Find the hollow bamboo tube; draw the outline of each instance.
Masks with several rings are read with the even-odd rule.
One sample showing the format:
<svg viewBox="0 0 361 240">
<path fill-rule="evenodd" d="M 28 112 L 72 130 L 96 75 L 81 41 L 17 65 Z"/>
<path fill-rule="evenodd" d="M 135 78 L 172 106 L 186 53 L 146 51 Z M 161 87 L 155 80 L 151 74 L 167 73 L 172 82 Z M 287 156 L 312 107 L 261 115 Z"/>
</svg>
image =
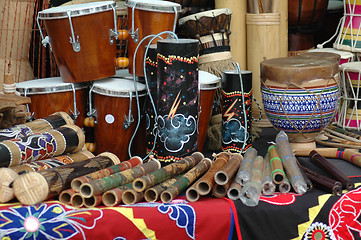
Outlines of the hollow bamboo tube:
<svg viewBox="0 0 361 240">
<path fill-rule="evenodd" d="M 30 205 L 39 203 L 45 200 L 58 195 L 64 190 L 70 188 L 71 181 L 75 178 L 110 166 L 119 163 L 119 159 L 113 154 L 106 152 L 95 157 L 78 162 L 76 162 L 58 167 L 35 172 L 26 173 L 19 176 L 14 182 L 13 186 L 15 197 L 23 204 Z"/>
<path fill-rule="evenodd" d="M 78 207 L 79 208 L 84 206 L 84 198 L 81 194 L 77 192 L 77 193 L 72 194 L 70 201 L 70 204 L 75 207 Z"/>
<path fill-rule="evenodd" d="M 136 179 L 133 182 L 133 187 L 135 191 L 141 192 L 155 185 L 168 179 L 178 175 L 186 171 L 196 165 L 200 161 L 204 158 L 203 154 L 199 152 L 195 152 L 190 156 L 188 156 L 178 161 L 165 166 L 153 172 Z"/>
<path fill-rule="evenodd" d="M 178 180 L 174 183 L 164 191 L 161 193 L 160 198 L 163 203 L 169 203 L 175 198 L 182 192 L 202 175 L 209 170 L 209 169 L 212 165 L 212 161 L 211 160 L 207 158 L 203 158 L 199 163 L 183 175 L 177 179 Z"/>
<path fill-rule="evenodd" d="M 215 182 L 219 185 L 224 185 L 228 183 L 232 178 L 238 170 L 241 163 L 243 159 L 243 157 L 241 154 L 237 153 L 233 153 L 229 156 L 229 160 L 227 163 L 223 168 L 216 172 L 214 178 L 215 178 Z"/>
<path fill-rule="evenodd" d="M 226 196 L 229 188 L 235 177 L 235 175 L 233 175 L 230 180 L 225 183 L 224 185 L 218 184 L 217 183 L 213 186 L 212 191 L 213 196 L 218 197 L 216 198 L 221 198 Z"/>
<path fill-rule="evenodd" d="M 277 150 L 276 145 L 270 145 L 268 149 L 268 155 L 270 160 L 271 172 L 271 176 L 275 184 L 279 184 L 283 182 L 285 175 L 284 169 L 283 166 L 282 161 Z"/>
<path fill-rule="evenodd" d="M 266 156 L 264 158 L 264 166 L 263 170 L 262 187 L 262 193 L 265 195 L 273 195 L 275 191 L 276 187 L 271 176 L 271 170 L 269 158 L 267 153 Z"/>
<path fill-rule="evenodd" d="M 251 147 L 245 152 L 244 157 L 237 172 L 235 180 L 241 185 L 242 185 L 249 181 L 251 173 L 251 170 L 255 159 L 257 155 L 257 150 Z"/>
<path fill-rule="evenodd" d="M 122 196 L 124 192 L 125 191 L 133 188 L 132 183 L 128 183 L 112 189 L 107 191 L 102 194 L 102 203 L 106 206 L 110 207 L 111 206 L 115 206 L 121 203 L 122 201 Z"/>
<path fill-rule="evenodd" d="M 129 190 L 125 190 L 122 195 L 122 199 L 123 203 L 129 205 L 134 204 L 142 200 L 144 196 L 144 193 L 142 192 L 138 192 L 133 189 L 127 189 Z"/>
<path fill-rule="evenodd" d="M 146 189 L 144 193 L 144 197 L 145 201 L 149 202 L 153 202 L 157 201 L 163 191 L 170 186 L 176 181 L 179 176 L 177 176 L 177 177 L 169 179 L 163 182 L 162 182 L 155 186 L 150 188 Z"/>
<path fill-rule="evenodd" d="M 199 195 L 206 195 L 211 192 L 212 188 L 215 183 L 214 177 L 216 172 L 223 168 L 227 163 L 229 160 L 229 154 L 226 152 L 222 152 L 218 154 L 217 154 L 215 158 L 215 160 L 212 166 L 200 179 L 196 186 L 196 189 Z"/>
<path fill-rule="evenodd" d="M 59 201 L 64 204 L 71 205 L 71 198 L 76 192 L 72 189 L 65 189 L 67 190 L 63 190 L 59 195 Z"/>
<path fill-rule="evenodd" d="M 82 184 L 89 182 L 106 177 L 119 172 L 132 168 L 141 164 L 142 160 L 139 156 L 135 156 L 130 159 L 126 161 L 123 161 L 118 164 L 112 166 L 108 168 L 102 169 L 98 171 L 73 179 L 71 183 L 71 188 L 75 190 L 75 191 L 79 191 Z"/>
<path fill-rule="evenodd" d="M 88 198 L 84 198 L 84 206 L 88 208 L 99 206 L 102 202 L 102 195 L 94 195 L 96 196 L 92 196 Z"/>
<path fill-rule="evenodd" d="M 161 167 L 161 165 L 159 161 L 155 159 L 152 159 L 145 163 L 118 173 L 113 174 L 107 177 L 92 181 L 81 185 L 80 190 L 81 194 L 86 197 L 90 197 L 96 195 L 101 194 L 109 190 L 131 182 L 135 179 L 139 177 L 149 173 L 155 171 Z"/>
<path fill-rule="evenodd" d="M 196 187 L 200 181 L 201 179 L 201 178 L 199 179 L 189 187 L 186 191 L 186 196 L 187 200 L 191 202 L 195 202 L 195 201 L 199 200 L 200 196 L 200 195 L 197 190 Z"/>
<path fill-rule="evenodd" d="M 231 184 L 227 192 L 227 197 L 231 199 L 232 200 L 236 200 L 240 198 L 241 191 L 242 187 L 242 185 L 241 185 L 234 179 Z"/>
<path fill-rule="evenodd" d="M 287 193 L 290 192 L 291 188 L 291 185 L 289 180 L 286 175 L 284 181 L 279 184 L 278 187 L 279 192 L 283 193 Z"/>
</svg>

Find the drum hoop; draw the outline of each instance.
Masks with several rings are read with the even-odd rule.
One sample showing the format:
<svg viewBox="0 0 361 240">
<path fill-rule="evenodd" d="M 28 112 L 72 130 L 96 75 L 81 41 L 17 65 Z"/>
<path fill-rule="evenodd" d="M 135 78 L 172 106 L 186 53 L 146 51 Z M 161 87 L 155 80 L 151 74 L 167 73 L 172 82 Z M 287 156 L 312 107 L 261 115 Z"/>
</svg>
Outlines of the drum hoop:
<svg viewBox="0 0 361 240">
<path fill-rule="evenodd" d="M 102 88 L 98 86 L 94 86 L 92 90 L 95 93 L 106 96 L 117 97 L 124 97 L 122 98 L 133 96 L 131 97 L 135 97 L 135 90 L 129 91 L 122 91 L 110 90 Z M 138 88 L 138 96 L 141 97 L 146 95 L 146 91 L 145 89 L 139 90 Z M 132 94 L 129 93 L 131 92 Z"/>
<path fill-rule="evenodd" d="M 168 2 L 171 4 L 169 6 L 157 5 L 152 5 L 148 3 L 144 2 L 138 2 L 126 1 L 125 6 L 131 8 L 135 5 L 135 9 L 140 10 L 150 11 L 155 12 L 159 12 L 174 13 L 174 8 L 172 7 L 176 7 L 177 12 L 181 11 L 181 5 L 177 3 L 172 2 Z"/>
<path fill-rule="evenodd" d="M 16 87 L 17 91 L 21 94 L 33 95 L 40 94 L 57 93 L 64 92 L 73 91 L 73 88 L 70 82 L 69 85 L 56 86 L 38 87 L 26 87 L 20 88 L 22 87 Z M 73 83 L 74 85 L 74 89 L 77 90 L 88 88 L 86 83 Z"/>
<path fill-rule="evenodd" d="M 74 10 L 70 10 L 70 17 L 75 17 L 92 14 L 113 10 L 114 7 L 115 9 L 116 3 L 111 1 L 106 1 L 105 0 L 104 5 L 91 7 L 80 9 Z M 67 11 L 61 12 L 52 12 L 48 9 L 45 10 L 40 12 L 39 13 L 38 18 L 46 20 L 47 19 L 59 19 L 68 18 Z M 77 4 L 80 5 L 82 4 Z"/>
<path fill-rule="evenodd" d="M 179 19 L 178 24 L 181 25 L 190 20 L 194 20 L 195 21 L 203 17 L 218 17 L 218 16 L 223 14 L 227 15 L 231 15 L 232 13 L 232 11 L 228 8 L 223 8 L 221 9 L 216 9 L 202 12 L 193 14 Z"/>
<path fill-rule="evenodd" d="M 212 90 L 220 88 L 220 81 L 213 83 L 202 83 L 200 84 L 200 88 L 201 92 L 203 90 Z"/>
</svg>

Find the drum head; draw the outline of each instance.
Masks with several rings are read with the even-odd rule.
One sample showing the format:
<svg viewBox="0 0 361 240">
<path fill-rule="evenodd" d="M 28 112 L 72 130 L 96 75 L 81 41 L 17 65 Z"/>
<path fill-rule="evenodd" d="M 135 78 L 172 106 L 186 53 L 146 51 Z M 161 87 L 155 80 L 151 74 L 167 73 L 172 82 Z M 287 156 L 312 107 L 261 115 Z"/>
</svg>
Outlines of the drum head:
<svg viewBox="0 0 361 240">
<path fill-rule="evenodd" d="M 111 1 L 102 1 L 100 2 L 95 2 L 80 4 L 69 5 L 50 8 L 39 12 L 39 19 L 55 19 L 68 18 L 68 17 L 67 13 L 70 12 L 70 16 L 73 17 L 81 16 L 91 14 L 107 11 L 112 9 L 115 8 L 115 2 Z"/>
<path fill-rule="evenodd" d="M 332 53 L 339 54 L 341 57 L 341 59 L 348 59 L 353 57 L 355 55 L 352 53 L 347 51 L 343 51 L 332 48 L 323 48 L 319 49 L 313 49 L 308 52 L 321 52 Z"/>
<path fill-rule="evenodd" d="M 190 15 L 179 19 L 179 25 L 183 25 L 186 22 L 190 20 L 194 20 L 195 21 L 203 17 L 206 17 L 211 18 L 216 17 L 222 14 L 229 15 L 233 14 L 231 13 L 233 12 L 229 9 L 227 8 L 223 8 L 221 9 L 217 9 L 206 11 L 201 12 Z"/>
<path fill-rule="evenodd" d="M 130 96 L 134 97 L 136 96 L 136 92 L 133 80 L 121 78 L 108 78 L 103 80 L 97 81 L 93 83 L 93 92 L 102 95 L 116 97 L 130 97 Z M 146 92 L 146 88 L 145 84 L 144 84 L 137 82 L 136 85 L 138 93 L 138 96 L 145 96 Z"/>
<path fill-rule="evenodd" d="M 125 6 L 132 8 L 134 5 L 136 9 L 149 11 L 160 12 L 167 12 L 174 13 L 174 6 L 178 12 L 182 9 L 180 4 L 168 1 L 152 0 L 127 0 L 125 4 Z"/>
<path fill-rule="evenodd" d="M 347 62 L 349 63 L 345 63 L 340 65 L 340 69 L 341 71 L 346 70 L 350 72 L 361 72 L 361 62 Z"/>
<path fill-rule="evenodd" d="M 64 83 L 61 77 L 54 77 L 50 78 L 47 78 L 32 80 L 21 82 L 16 84 L 16 88 L 18 92 L 19 92 L 23 95 L 27 95 L 42 94 L 55 93 L 72 91 L 74 87 L 75 90 L 86 88 L 89 84 L 85 82 L 81 83 Z"/>
<path fill-rule="evenodd" d="M 199 70 L 198 76 L 199 76 L 200 91 L 201 90 L 210 90 L 215 89 L 220 87 L 220 78 L 218 77 L 217 76 L 205 71 Z"/>
</svg>

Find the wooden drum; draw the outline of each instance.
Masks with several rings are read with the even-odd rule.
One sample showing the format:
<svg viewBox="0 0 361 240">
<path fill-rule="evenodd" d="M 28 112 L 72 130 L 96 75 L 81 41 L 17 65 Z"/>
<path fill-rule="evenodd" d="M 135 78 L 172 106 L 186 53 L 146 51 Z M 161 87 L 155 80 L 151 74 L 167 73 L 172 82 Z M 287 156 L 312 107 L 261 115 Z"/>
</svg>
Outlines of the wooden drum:
<svg viewBox="0 0 361 240">
<path fill-rule="evenodd" d="M 313 49 L 305 53 L 302 53 L 302 55 L 307 55 L 310 53 L 320 54 L 320 57 L 326 57 L 328 56 L 324 54 L 337 54 L 339 57 L 339 65 L 340 65 L 347 62 L 352 62 L 354 59 L 354 54 L 350 52 L 346 51 L 339 50 L 332 48 L 319 48 L 321 49 L 316 48 L 318 49 Z"/>
<path fill-rule="evenodd" d="M 95 82 L 89 94 L 93 97 L 94 109 L 90 105 L 90 109 L 91 113 L 87 115 L 94 115 L 94 110 L 96 115 L 97 123 L 94 128 L 95 148 L 95 154 L 99 154 L 106 151 L 113 153 L 122 161 L 129 160 L 128 147 L 131 142 L 132 137 L 136 130 L 138 119 L 138 112 L 136 94 L 136 90 L 138 91 L 139 101 L 139 106 L 143 106 L 146 94 L 145 85 L 137 82 L 136 85 L 137 89 L 135 89 L 134 83 L 132 80 L 119 78 L 107 78 L 107 79 Z M 145 150 L 144 142 L 145 130 L 145 125 L 141 124 L 140 130 L 137 134 L 142 138 L 143 145 L 132 142 L 132 146 L 138 147 L 137 151 Z"/>
<path fill-rule="evenodd" d="M 100 2 L 95 2 L 62 6 L 50 8 L 39 12 L 38 16 L 38 20 L 44 20 L 47 32 L 50 35 L 43 40 L 43 44 L 49 43 L 53 51 L 61 76 L 65 82 L 78 82 L 91 81 L 109 77 L 115 74 L 116 62 L 116 43 L 115 38 L 117 35 L 115 4 L 113 1 L 104 1 Z"/>
<path fill-rule="evenodd" d="M 261 63 L 261 88 L 264 107 L 266 115 L 275 128 L 280 131 L 283 130 L 288 136 L 290 143 L 309 143 L 315 147 L 314 139 L 322 129 L 326 127 L 334 117 L 339 97 L 339 68 L 338 61 L 325 59 L 296 57 L 289 57 L 287 58 L 277 58 L 266 60 Z"/>
<path fill-rule="evenodd" d="M 155 35 L 165 31 L 175 31 L 179 13 L 181 9 L 181 5 L 169 1 L 151 0 L 129 0 L 125 3 L 128 8 L 128 28 L 130 32 L 128 43 L 129 67 L 129 72 L 133 75 L 133 61 L 136 48 L 142 39 L 150 35 Z M 135 58 L 135 75 L 143 77 L 144 75 L 143 67 L 145 48 L 151 38 L 146 39 L 148 40 L 144 40 L 138 48 Z M 157 38 L 151 43 L 156 43 L 159 38 Z M 161 36 L 165 38 L 166 34 Z"/>
<path fill-rule="evenodd" d="M 199 87 L 200 91 L 199 110 L 198 134 L 198 151 L 202 152 L 204 147 L 205 141 L 206 141 L 207 131 L 212 113 L 214 103 L 214 99 L 216 95 L 216 91 L 220 88 L 220 78 L 214 75 L 204 71 L 199 71 Z"/>
<path fill-rule="evenodd" d="M 88 83 L 64 83 L 60 77 L 54 77 L 52 78 L 47 78 L 25 81 L 27 82 L 16 83 L 17 92 L 18 90 L 23 96 L 27 96 L 31 98 L 31 104 L 29 104 L 29 111 L 33 113 L 36 119 L 47 117 L 56 112 L 62 111 L 66 112 L 75 119 L 75 124 L 82 128 L 87 109 L 86 110 L 87 102 L 87 92 Z"/>
</svg>

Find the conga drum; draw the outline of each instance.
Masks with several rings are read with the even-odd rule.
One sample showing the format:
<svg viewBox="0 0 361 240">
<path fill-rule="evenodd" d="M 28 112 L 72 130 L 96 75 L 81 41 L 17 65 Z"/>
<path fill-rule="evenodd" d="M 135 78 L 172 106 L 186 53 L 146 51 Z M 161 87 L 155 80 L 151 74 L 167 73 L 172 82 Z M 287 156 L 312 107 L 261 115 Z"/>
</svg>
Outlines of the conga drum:
<svg viewBox="0 0 361 240">
<path fill-rule="evenodd" d="M 153 0 L 128 0 L 125 5 L 128 7 L 128 27 L 129 31 L 128 44 L 129 66 L 129 71 L 132 75 L 134 67 L 136 76 L 144 77 L 143 67 L 145 46 L 150 42 L 150 38 L 144 40 L 138 48 L 138 44 L 146 37 L 150 35 L 155 35 L 165 31 L 175 31 L 176 26 L 181 6 L 179 4 L 167 1 Z M 152 43 L 156 43 L 158 39 L 157 37 Z M 132 64 L 135 58 L 135 65 Z M 161 37 L 166 38 L 164 34 Z M 136 53 L 137 46 L 138 49 Z"/>
<path fill-rule="evenodd" d="M 200 91 L 199 110 L 198 134 L 198 151 L 202 152 L 206 141 L 207 131 L 209 125 L 215 98 L 217 90 L 220 88 L 220 78 L 214 75 L 204 71 L 199 70 L 199 87 Z"/>
<path fill-rule="evenodd" d="M 110 77 L 115 74 L 116 64 L 116 42 L 117 32 L 115 6 L 114 1 L 104 1 L 100 2 L 95 2 L 55 7 L 38 12 L 38 24 L 40 19 L 45 22 L 46 30 L 49 36 L 43 39 L 43 44 L 50 43 L 53 52 L 62 78 L 65 82 L 80 82 L 98 80 L 104 78 Z"/>
<path fill-rule="evenodd" d="M 63 111 L 67 113 L 73 117 L 77 126 L 83 127 L 84 118 L 85 118 L 87 110 L 87 105 L 88 83 L 84 82 L 80 83 L 67 83 L 63 82 L 61 77 L 55 77 L 51 78 L 46 78 L 26 81 L 16 84 L 16 89 L 23 96 L 27 96 L 31 98 L 31 104 L 29 104 L 29 111 L 33 113 L 36 119 L 46 117 L 56 112 Z"/>
<path fill-rule="evenodd" d="M 361 128 L 361 94 L 360 90 L 361 72 L 361 62 L 351 62 L 349 63 L 345 63 L 340 66 L 341 78 L 341 95 L 340 108 L 338 113 L 336 117 L 336 121 L 339 126 L 345 129 L 351 130 L 355 130 L 359 131 Z"/>
<path fill-rule="evenodd" d="M 316 58 L 289 57 L 285 58 L 274 58 L 261 62 L 261 87 L 264 109 L 268 118 L 275 128 L 279 131 L 283 130 L 288 136 L 290 143 L 296 145 L 295 147 L 315 147 L 315 138 L 330 122 L 334 118 L 339 97 L 339 65 L 337 60 L 322 59 Z"/>
<path fill-rule="evenodd" d="M 137 82 L 135 86 L 133 80 L 117 78 L 109 78 L 94 82 L 92 87 L 89 93 L 90 97 L 90 101 L 94 104 L 89 106 L 90 112 L 87 114 L 96 116 L 96 125 L 94 126 L 95 154 L 99 154 L 106 151 L 115 154 L 122 161 L 129 160 L 128 148 L 130 144 L 136 148 L 133 153 L 136 151 L 145 153 L 144 139 L 145 131 L 145 126 L 141 123 L 138 127 L 139 112 L 141 112 L 140 106 L 143 106 L 146 93 L 145 85 Z M 135 133 L 142 139 L 138 140 L 144 143 L 140 145 L 133 137 Z M 139 104 L 137 104 L 137 94 L 138 96 Z M 135 131 L 139 129 L 139 133 Z"/>
</svg>

